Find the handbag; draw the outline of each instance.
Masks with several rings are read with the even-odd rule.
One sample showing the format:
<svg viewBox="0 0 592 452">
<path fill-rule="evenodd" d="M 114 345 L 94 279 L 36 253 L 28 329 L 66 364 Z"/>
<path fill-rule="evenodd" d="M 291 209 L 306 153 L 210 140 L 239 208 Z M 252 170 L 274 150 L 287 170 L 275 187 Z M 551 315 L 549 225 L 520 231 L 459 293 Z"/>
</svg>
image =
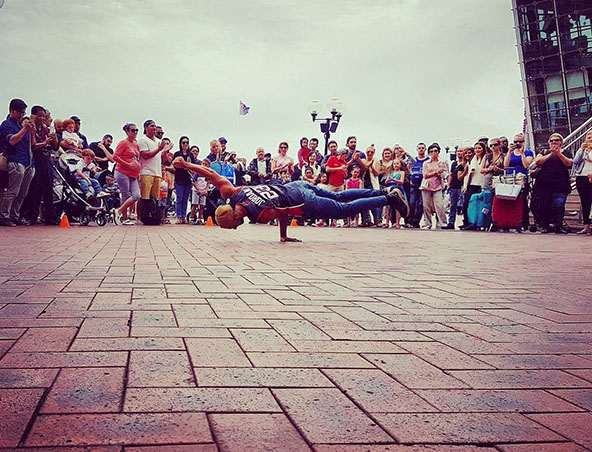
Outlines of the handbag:
<svg viewBox="0 0 592 452">
<path fill-rule="evenodd" d="M 504 170 L 504 174 L 499 178 L 504 181 L 496 184 L 494 189 L 495 191 L 495 196 L 497 199 L 512 200 L 516 200 L 518 197 L 522 189 L 522 185 L 517 183 L 517 177 L 515 172 L 510 176 L 508 174 L 508 170 Z M 511 178 L 513 183 L 509 183 Z"/>
</svg>

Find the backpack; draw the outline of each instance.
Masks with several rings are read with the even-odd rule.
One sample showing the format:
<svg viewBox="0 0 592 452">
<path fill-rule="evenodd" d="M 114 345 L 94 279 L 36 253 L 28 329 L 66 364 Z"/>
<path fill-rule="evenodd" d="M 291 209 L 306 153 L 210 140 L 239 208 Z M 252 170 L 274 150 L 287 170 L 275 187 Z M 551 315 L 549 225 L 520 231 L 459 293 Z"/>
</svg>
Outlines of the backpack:
<svg viewBox="0 0 592 452">
<path fill-rule="evenodd" d="M 155 198 L 151 198 L 144 201 L 141 218 L 142 223 L 145 225 L 158 225 L 161 223 L 162 213 L 158 206 L 158 202 Z"/>
</svg>

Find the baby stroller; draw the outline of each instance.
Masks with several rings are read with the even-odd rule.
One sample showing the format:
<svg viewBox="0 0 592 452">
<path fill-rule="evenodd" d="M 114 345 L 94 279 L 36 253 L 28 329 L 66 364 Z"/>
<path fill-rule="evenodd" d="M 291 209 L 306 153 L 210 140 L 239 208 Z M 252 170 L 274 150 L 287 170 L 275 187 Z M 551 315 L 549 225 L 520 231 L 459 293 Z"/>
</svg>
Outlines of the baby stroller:
<svg viewBox="0 0 592 452">
<path fill-rule="evenodd" d="M 57 163 L 54 167 L 54 179 L 53 190 L 54 204 L 58 217 L 64 212 L 70 221 L 78 222 L 84 226 L 88 225 L 91 221 L 95 221 L 99 226 L 105 226 L 110 218 L 105 201 L 102 199 L 93 197 L 88 200 L 83 192 L 75 176 L 76 172 L 76 167 L 81 158 L 77 154 L 68 153 L 60 156 Z M 95 176 L 103 185 L 108 170 L 104 170 Z"/>
</svg>

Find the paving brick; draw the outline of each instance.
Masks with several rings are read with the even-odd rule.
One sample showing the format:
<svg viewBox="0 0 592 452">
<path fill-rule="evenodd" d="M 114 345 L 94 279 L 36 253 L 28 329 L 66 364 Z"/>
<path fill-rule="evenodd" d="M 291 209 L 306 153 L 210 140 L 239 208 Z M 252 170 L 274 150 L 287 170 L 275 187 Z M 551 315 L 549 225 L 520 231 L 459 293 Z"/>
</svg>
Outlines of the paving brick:
<svg viewBox="0 0 592 452">
<path fill-rule="evenodd" d="M 592 424 L 592 413 L 563 413 L 541 414 L 529 414 L 528 417 L 562 435 L 570 439 L 576 443 L 587 448 L 592 448 L 592 430 L 590 427 Z"/>
<path fill-rule="evenodd" d="M 69 327 L 67 326 L 78 327 L 82 323 L 82 319 L 74 318 L 24 318 L 2 319 L 0 317 L 0 329 L 9 328 L 29 328 L 52 327 Z"/>
<path fill-rule="evenodd" d="M 251 363 L 235 341 L 231 339 L 215 339 L 193 338 L 186 339 L 187 349 L 190 355 L 194 367 L 250 367 Z"/>
<path fill-rule="evenodd" d="M 438 410 L 416 394 L 403 386 L 380 370 L 328 369 L 323 371 L 347 396 L 351 398 L 368 413 L 388 413 L 433 412 Z"/>
<path fill-rule="evenodd" d="M 278 452 L 311 452 L 310 448 L 284 414 L 211 414 L 210 419 L 212 428 L 221 452 L 267 452 L 271 451 Z"/>
<path fill-rule="evenodd" d="M 181 338 L 143 338 L 128 337 L 124 338 L 108 338 L 102 339 L 86 338 L 76 339 L 69 350 L 73 351 L 115 351 L 138 350 L 184 350 L 184 345 Z"/>
<path fill-rule="evenodd" d="M 131 337 L 175 337 L 188 338 L 192 337 L 201 338 L 230 338 L 232 337 L 229 331 L 224 328 L 203 328 L 181 327 L 176 328 L 170 327 L 163 328 L 157 327 L 134 327 L 131 331 Z"/>
<path fill-rule="evenodd" d="M 592 387 L 592 383 L 559 370 L 476 370 L 472 371 L 450 371 L 451 375 L 466 383 L 475 389 L 556 389 L 563 388 Z"/>
<path fill-rule="evenodd" d="M 32 452 L 121 452 L 122 448 L 119 446 L 96 446 L 86 447 L 35 447 L 31 448 L 25 447 L 2 449 L 2 452 L 25 452 L 27 451 Z"/>
<path fill-rule="evenodd" d="M 432 413 L 430 414 L 377 414 L 376 419 L 386 430 L 403 443 L 446 443 L 451 444 L 474 443 L 502 443 L 536 441 L 542 442 L 561 441 L 563 437 L 519 414 L 515 413 Z"/>
<path fill-rule="evenodd" d="M 25 328 L 14 328 L 0 327 L 0 340 L 4 340 L 17 339 L 21 337 L 22 335 L 26 330 Z"/>
<path fill-rule="evenodd" d="M 407 353 L 406 351 L 391 342 L 383 341 L 365 341 L 343 340 L 291 340 L 290 343 L 295 349 L 301 352 L 317 352 L 340 353 Z"/>
<path fill-rule="evenodd" d="M 0 368 L 49 368 L 72 367 L 112 367 L 125 366 L 127 357 L 127 353 L 121 352 L 38 352 L 36 353 L 8 353 L 0 362 Z"/>
<path fill-rule="evenodd" d="M 289 340 L 326 340 L 331 339 L 325 333 L 306 320 L 269 320 L 268 323 L 285 338 Z"/>
<path fill-rule="evenodd" d="M 270 328 L 270 325 L 265 321 L 261 319 L 249 319 L 239 318 L 229 319 L 219 318 L 217 319 L 178 319 L 179 327 L 208 328 Z"/>
<path fill-rule="evenodd" d="M 442 411 L 447 412 L 543 412 L 566 411 L 581 411 L 578 407 L 546 392 L 541 390 L 452 390 L 417 390 L 417 394 Z"/>
<path fill-rule="evenodd" d="M 371 363 L 391 376 L 406 387 L 413 389 L 442 389 L 465 388 L 469 386 L 467 384 L 435 367 L 415 356 L 410 354 L 364 354 L 363 356 Z"/>
<path fill-rule="evenodd" d="M 25 442 L 26 446 L 44 446 L 48 445 L 63 446 L 117 444 L 143 444 L 200 443 L 213 441 L 205 415 L 201 413 L 179 413 L 147 414 L 85 414 L 63 415 L 43 415 L 37 417 Z"/>
<path fill-rule="evenodd" d="M 389 442 L 393 439 L 379 427 L 337 389 L 273 389 L 274 393 L 279 400 L 282 407 L 299 429 L 311 443 L 378 443 Z"/>
<path fill-rule="evenodd" d="M 244 351 L 296 351 L 282 336 L 275 331 L 270 329 L 245 329 L 241 330 L 237 329 L 231 329 L 231 332 Z"/>
<path fill-rule="evenodd" d="M 373 366 L 358 355 L 354 354 L 334 353 L 308 353 L 256 352 L 251 352 L 246 354 L 256 367 L 283 367 L 322 368 L 370 368 Z"/>
<path fill-rule="evenodd" d="M 132 326 L 149 326 L 172 327 L 176 327 L 177 323 L 173 314 L 170 310 L 169 312 L 163 311 L 138 311 L 134 313 L 132 320 Z"/>
<path fill-rule="evenodd" d="M 566 372 L 568 373 L 576 376 L 587 381 L 592 382 L 592 369 L 581 369 L 583 370 L 577 369 L 567 369 Z"/>
<path fill-rule="evenodd" d="M 281 411 L 268 389 L 256 388 L 203 388 L 143 388 L 139 389 L 131 388 L 127 390 L 124 407 L 125 412 L 134 412 L 198 411 L 217 412 L 277 412 Z"/>
<path fill-rule="evenodd" d="M 306 387 L 310 388 L 315 387 L 333 387 L 333 384 L 317 369 L 264 368 L 194 368 L 198 386 L 201 387 Z"/>
<path fill-rule="evenodd" d="M 568 401 L 588 411 L 592 411 L 592 389 L 562 389 L 558 390 L 553 390 L 549 391 L 550 393 Z"/>
<path fill-rule="evenodd" d="M 0 447 L 6 447 L 17 446 L 26 427 L 43 394 L 43 389 L 0 389 L 0 419 L 3 419 L 0 423 Z"/>
<path fill-rule="evenodd" d="M 15 341 L 1 340 L 0 341 L 0 358 L 5 355 L 8 351 L 15 343 Z"/>
<path fill-rule="evenodd" d="M 45 310 L 46 304 L 7 304 L 4 308 L 0 309 L 0 319 L 34 319 L 39 315 Z"/>
<path fill-rule="evenodd" d="M 41 409 L 41 413 L 87 413 L 118 412 L 120 408 L 123 391 L 125 368 L 66 368 L 61 371 Z"/>
<path fill-rule="evenodd" d="M 129 319 L 127 318 L 101 319 L 103 318 L 86 318 L 83 323 L 77 336 L 77 338 L 94 338 L 129 337 Z"/>
<path fill-rule="evenodd" d="M 435 366 L 445 370 L 458 369 L 490 369 L 494 367 L 482 361 L 440 343 L 434 342 L 397 342 L 398 346 L 418 356 L 424 360 Z"/>
<path fill-rule="evenodd" d="M 130 355 L 128 381 L 128 386 L 133 387 L 195 387 L 195 383 L 187 353 L 183 351 L 132 351 Z"/>
<path fill-rule="evenodd" d="M 314 452 L 498 452 L 493 448 L 477 446 L 436 445 L 398 445 L 390 444 L 388 445 L 317 445 L 313 446 Z"/>
<path fill-rule="evenodd" d="M 177 318 L 180 319 L 207 319 L 216 318 L 215 314 L 211 307 L 205 304 L 203 305 L 194 305 L 174 304 L 173 309 Z"/>
<path fill-rule="evenodd" d="M 586 359 L 572 355 L 546 355 L 538 354 L 536 355 L 473 355 L 477 358 L 490 364 L 496 368 L 501 369 L 557 369 L 580 368 L 592 368 L 592 360 Z"/>
<path fill-rule="evenodd" d="M 58 373 L 58 369 L 0 369 L 0 388 L 46 388 L 51 386 Z"/>
<path fill-rule="evenodd" d="M 529 444 L 522 444 L 500 445 L 496 446 L 500 452 L 585 452 L 589 449 L 586 449 L 573 443 L 549 443 L 545 444 L 541 443 L 533 443 Z"/>
<path fill-rule="evenodd" d="M 218 452 L 219 450 L 215 444 L 195 444 L 191 445 L 151 446 L 137 446 L 125 447 L 124 452 Z"/>
</svg>

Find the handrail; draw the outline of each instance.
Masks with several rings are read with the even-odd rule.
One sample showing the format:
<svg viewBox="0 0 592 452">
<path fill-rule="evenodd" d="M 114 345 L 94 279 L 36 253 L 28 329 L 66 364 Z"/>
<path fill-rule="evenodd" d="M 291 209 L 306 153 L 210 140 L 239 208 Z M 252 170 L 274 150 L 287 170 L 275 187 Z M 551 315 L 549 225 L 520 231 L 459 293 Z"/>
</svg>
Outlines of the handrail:
<svg viewBox="0 0 592 452">
<path fill-rule="evenodd" d="M 592 129 L 592 116 L 589 118 L 582 124 L 576 129 L 567 136 L 564 139 L 564 143 L 568 143 L 569 146 L 569 142 L 577 135 L 583 130 L 585 129 L 584 135 L 588 130 L 588 129 Z"/>
</svg>

